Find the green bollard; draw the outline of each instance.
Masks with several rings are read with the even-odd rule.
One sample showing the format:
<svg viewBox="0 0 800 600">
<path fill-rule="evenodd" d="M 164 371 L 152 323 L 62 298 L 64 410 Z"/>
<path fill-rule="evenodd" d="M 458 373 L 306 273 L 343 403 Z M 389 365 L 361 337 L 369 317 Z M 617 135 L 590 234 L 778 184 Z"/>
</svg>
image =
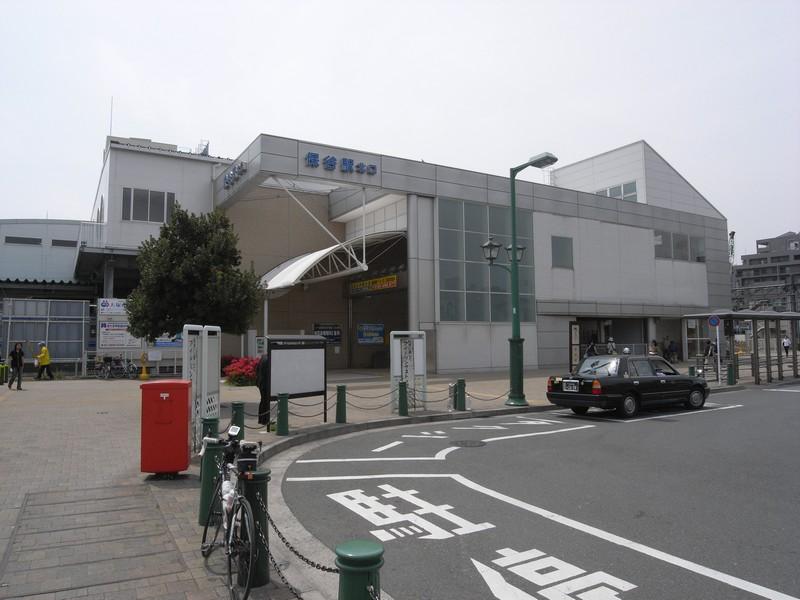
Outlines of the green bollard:
<svg viewBox="0 0 800 600">
<path fill-rule="evenodd" d="M 253 512 L 254 524 L 256 537 L 255 544 L 257 551 L 254 561 L 251 577 L 251 586 L 255 588 L 265 585 L 270 582 L 269 569 L 269 559 L 267 509 L 267 487 L 270 480 L 270 470 L 249 471 L 240 476 L 239 481 L 242 487 L 242 493 L 250 504 Z"/>
<path fill-rule="evenodd" d="M 207 443 L 205 452 L 201 466 L 201 482 L 200 499 L 198 515 L 198 525 L 205 525 L 209 512 L 209 508 L 214 501 L 216 507 L 215 512 L 221 512 L 221 506 L 219 506 L 218 499 L 214 497 L 215 488 L 219 471 L 219 464 L 224 458 L 223 454 L 224 448 L 223 443 Z"/>
<path fill-rule="evenodd" d="M 466 409 L 465 379 L 458 379 L 456 383 L 456 395 L 458 410 L 461 411 L 465 411 Z"/>
<path fill-rule="evenodd" d="M 408 403 L 407 386 L 407 382 L 400 381 L 398 385 L 398 412 L 399 416 L 408 417 Z"/>
<path fill-rule="evenodd" d="M 278 405 L 277 428 L 276 435 L 281 436 L 288 436 L 289 432 L 288 394 L 278 394 Z"/>
<path fill-rule="evenodd" d="M 202 420 L 202 437 L 214 437 L 218 436 L 219 419 L 212 417 L 204 417 Z M 203 468 L 202 466 L 204 458 L 202 456 L 201 461 L 200 481 L 203 481 Z"/>
<path fill-rule="evenodd" d="M 6 364 L 0 364 L 0 385 L 6 384 L 7 382 L 7 370 L 8 368 Z"/>
<path fill-rule="evenodd" d="M 336 556 L 335 563 L 340 570 L 338 600 L 370 600 L 374 597 L 381 598 L 380 569 L 384 563 L 383 557 L 384 549 L 380 543 L 363 540 L 353 540 L 338 545 L 335 549 Z M 367 590 L 368 586 L 372 587 L 372 594 Z"/>
<path fill-rule="evenodd" d="M 232 416 L 231 419 L 231 424 L 239 427 L 240 429 L 236 439 L 240 441 L 244 439 L 244 422 L 245 418 L 244 411 L 244 402 L 239 401 L 235 401 L 231 403 Z"/>
<path fill-rule="evenodd" d="M 732 363 L 729 363 L 727 367 L 727 385 L 736 385 L 734 366 Z"/>
<path fill-rule="evenodd" d="M 346 385 L 337 385 L 336 415 L 336 424 L 344 424 L 347 422 L 346 417 Z"/>
<path fill-rule="evenodd" d="M 694 377 L 696 376 L 696 370 L 695 366 L 689 366 L 688 368 L 688 372 L 689 376 Z"/>
</svg>

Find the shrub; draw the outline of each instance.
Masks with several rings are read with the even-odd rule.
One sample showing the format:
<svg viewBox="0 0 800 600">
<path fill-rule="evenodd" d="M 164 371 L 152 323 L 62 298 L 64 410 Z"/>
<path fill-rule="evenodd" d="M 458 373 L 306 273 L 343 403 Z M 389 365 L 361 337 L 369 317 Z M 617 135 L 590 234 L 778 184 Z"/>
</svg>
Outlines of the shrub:
<svg viewBox="0 0 800 600">
<path fill-rule="evenodd" d="M 225 367 L 223 371 L 230 384 L 237 386 L 251 386 L 256 384 L 256 369 L 259 361 L 259 357 L 241 357 L 233 360 Z"/>
<path fill-rule="evenodd" d="M 221 358 L 220 372 L 224 375 L 225 373 L 225 368 L 231 363 L 239 357 L 232 355 L 223 355 Z"/>
</svg>

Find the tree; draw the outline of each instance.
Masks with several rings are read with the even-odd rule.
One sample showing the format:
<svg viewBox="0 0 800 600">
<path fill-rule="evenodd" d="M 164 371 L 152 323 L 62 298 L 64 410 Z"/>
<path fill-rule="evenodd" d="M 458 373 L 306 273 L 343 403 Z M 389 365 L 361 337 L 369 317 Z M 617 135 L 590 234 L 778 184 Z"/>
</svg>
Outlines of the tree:
<svg viewBox="0 0 800 600">
<path fill-rule="evenodd" d="M 130 333 L 152 340 L 161 335 L 179 333 L 186 323 L 219 325 L 224 332 L 241 334 L 246 331 L 262 297 L 257 277 L 253 272 L 240 270 L 241 256 L 230 221 L 220 210 L 197 216 L 177 206 L 169 222 L 162 226 L 158 238 L 150 238 L 141 245 L 137 259 L 140 275 L 140 284 L 126 299 Z"/>
</svg>

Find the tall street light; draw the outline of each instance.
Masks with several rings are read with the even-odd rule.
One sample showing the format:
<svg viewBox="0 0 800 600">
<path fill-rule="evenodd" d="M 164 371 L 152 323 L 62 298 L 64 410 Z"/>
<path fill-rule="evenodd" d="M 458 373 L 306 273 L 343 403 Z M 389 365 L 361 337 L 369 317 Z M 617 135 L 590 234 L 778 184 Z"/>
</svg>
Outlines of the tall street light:
<svg viewBox="0 0 800 600">
<path fill-rule="evenodd" d="M 525 249 L 517 245 L 516 214 L 516 197 L 515 180 L 518 173 L 529 167 L 544 168 L 557 162 L 557 157 L 550 153 L 546 152 L 533 157 L 525 163 L 510 169 L 511 245 L 506 248 L 509 255 L 510 262 L 512 313 L 512 336 L 509 340 L 510 364 L 510 390 L 508 398 L 505 404 L 511 406 L 528 406 L 523 389 L 523 340 L 520 335 L 518 264 Z M 500 266 L 493 265 L 501 245 L 491 239 L 482 246 L 485 258 L 489 261 L 490 266 Z"/>
</svg>

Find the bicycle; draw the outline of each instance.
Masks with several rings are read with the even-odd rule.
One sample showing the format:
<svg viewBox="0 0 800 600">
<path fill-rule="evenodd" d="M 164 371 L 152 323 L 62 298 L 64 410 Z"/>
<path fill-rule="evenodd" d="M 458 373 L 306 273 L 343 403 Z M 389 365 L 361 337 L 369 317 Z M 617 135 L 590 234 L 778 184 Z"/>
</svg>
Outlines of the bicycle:
<svg viewBox="0 0 800 600">
<path fill-rule="evenodd" d="M 247 600 L 250 592 L 252 570 L 258 550 L 255 532 L 255 523 L 250 502 L 240 493 L 239 479 L 242 474 L 256 469 L 259 443 L 236 439 L 241 429 L 233 424 L 227 431 L 228 439 L 224 441 L 220 438 L 204 437 L 200 456 L 205 455 L 206 444 L 223 442 L 223 459 L 218 465 L 218 474 L 215 481 L 213 494 L 201 541 L 201 554 L 207 559 L 216 547 L 223 547 L 227 558 L 227 582 L 231 600 Z M 231 481 L 231 475 L 236 475 L 236 482 Z M 222 531 L 222 540 L 218 540 Z"/>
<path fill-rule="evenodd" d="M 101 361 L 96 361 L 95 366 L 95 376 L 99 379 L 124 378 L 137 379 L 139 370 L 135 363 L 120 355 L 119 357 L 104 356 Z"/>
</svg>

